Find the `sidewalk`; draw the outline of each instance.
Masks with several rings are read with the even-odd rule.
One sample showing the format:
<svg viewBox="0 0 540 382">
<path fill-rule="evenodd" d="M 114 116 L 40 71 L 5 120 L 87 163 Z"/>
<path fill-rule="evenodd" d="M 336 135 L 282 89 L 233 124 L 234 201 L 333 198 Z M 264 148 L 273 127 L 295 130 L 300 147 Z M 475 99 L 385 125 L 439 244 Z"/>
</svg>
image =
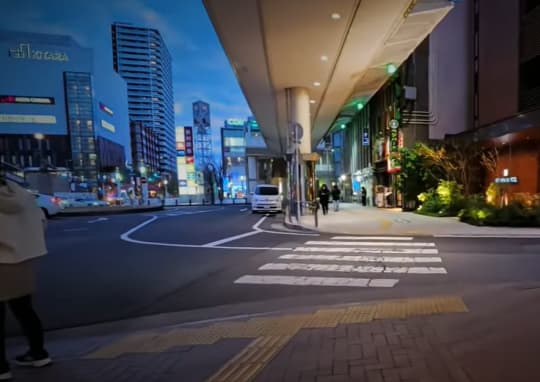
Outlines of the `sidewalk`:
<svg viewBox="0 0 540 382">
<path fill-rule="evenodd" d="M 358 204 L 348 203 L 341 203 L 339 212 L 334 212 L 331 205 L 327 215 L 322 215 L 322 210 L 318 211 L 318 230 L 322 232 L 356 235 L 394 235 L 445 236 L 510 237 L 540 237 L 540 228 L 489 227 L 479 227 L 460 222 L 456 217 L 432 217 L 421 215 L 411 212 L 404 212 L 400 209 L 387 209 L 372 207 L 363 207 Z M 292 224 L 309 229 L 315 229 L 314 216 L 308 212 L 302 217 L 298 223 L 294 217 Z M 287 226 L 291 224 L 286 220 Z"/>
<path fill-rule="evenodd" d="M 506 287 L 462 296 L 455 295 L 360 303 L 264 316 L 188 326 L 183 325 L 104 336 L 77 336 L 55 333 L 48 334 L 48 346 L 55 360 L 55 365 L 41 369 L 12 368 L 16 381 L 25 382 L 93 381 L 116 382 L 128 381 L 237 382 L 247 381 L 268 382 L 335 382 L 340 381 L 363 382 L 527 382 L 540 380 L 540 364 L 536 361 L 540 350 L 540 335 L 536 322 L 540 308 L 535 302 L 540 298 L 540 289 L 519 290 Z M 19 340 L 9 340 L 9 354 L 22 350 Z M 497 295 L 497 303 L 493 304 L 493 295 Z"/>
</svg>

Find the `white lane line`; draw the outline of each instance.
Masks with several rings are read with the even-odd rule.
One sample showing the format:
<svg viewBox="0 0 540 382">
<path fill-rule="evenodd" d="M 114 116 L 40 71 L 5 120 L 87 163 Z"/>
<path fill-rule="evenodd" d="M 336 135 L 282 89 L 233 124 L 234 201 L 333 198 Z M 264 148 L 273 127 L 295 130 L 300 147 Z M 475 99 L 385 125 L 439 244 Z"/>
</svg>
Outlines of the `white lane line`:
<svg viewBox="0 0 540 382">
<path fill-rule="evenodd" d="M 286 254 L 279 257 L 280 259 L 295 260 L 319 260 L 338 261 L 361 262 L 373 262 L 396 263 L 442 263 L 442 257 L 409 257 L 399 256 L 395 257 L 389 256 L 362 256 L 340 255 L 314 255 L 308 254 L 304 255 L 300 254 Z"/>
<path fill-rule="evenodd" d="M 304 245 L 329 245 L 336 246 L 340 245 L 347 246 L 360 246 L 358 247 L 367 246 L 373 246 L 396 247 L 400 247 L 398 246 L 407 247 L 435 247 L 435 243 L 431 242 L 380 242 L 358 241 L 307 241 Z"/>
<path fill-rule="evenodd" d="M 96 222 L 106 221 L 110 219 L 105 217 L 99 217 L 101 218 L 96 218 L 98 219 L 88 221 L 89 224 L 98 223 Z"/>
<path fill-rule="evenodd" d="M 325 277 L 290 276 L 280 276 L 268 275 L 264 276 L 256 275 L 244 275 L 236 280 L 234 284 L 252 284 L 275 285 L 311 286 L 332 286 L 355 287 L 393 287 L 400 281 L 397 279 L 375 279 L 353 278 Z"/>
<path fill-rule="evenodd" d="M 395 236 L 335 236 L 330 238 L 332 239 L 330 240 L 378 240 L 399 241 L 410 241 L 414 239 L 413 237 Z"/>
<path fill-rule="evenodd" d="M 434 248 L 394 248 L 390 249 L 386 248 L 360 248 L 362 247 L 351 248 L 337 247 L 339 248 L 319 247 L 297 247 L 293 250 L 296 252 L 316 252 L 339 253 L 358 253 L 381 254 L 410 254 L 435 255 L 439 253 L 438 249 Z"/>
<path fill-rule="evenodd" d="M 158 216 L 153 216 L 153 217 L 142 223 L 132 228 L 120 236 L 121 240 L 135 244 L 167 247 L 190 248 L 224 249 L 231 250 L 257 250 L 280 251 L 292 251 L 294 248 L 284 247 L 248 247 L 226 246 L 219 246 L 205 247 L 202 245 L 188 244 L 174 243 L 160 242 L 146 241 L 134 239 L 129 236 L 158 219 Z"/>
<path fill-rule="evenodd" d="M 397 267 L 375 266 L 361 266 L 337 264 L 317 264 L 295 263 L 268 263 L 258 268 L 259 270 L 286 271 L 308 271 L 331 272 L 379 273 L 421 274 L 447 274 L 446 268 L 440 267 Z"/>
<path fill-rule="evenodd" d="M 260 231 L 252 231 L 246 233 L 233 236 L 229 237 L 202 245 L 202 247 L 212 247 L 220 245 L 228 242 L 237 240 L 243 238 L 255 235 L 260 233 Z"/>
</svg>

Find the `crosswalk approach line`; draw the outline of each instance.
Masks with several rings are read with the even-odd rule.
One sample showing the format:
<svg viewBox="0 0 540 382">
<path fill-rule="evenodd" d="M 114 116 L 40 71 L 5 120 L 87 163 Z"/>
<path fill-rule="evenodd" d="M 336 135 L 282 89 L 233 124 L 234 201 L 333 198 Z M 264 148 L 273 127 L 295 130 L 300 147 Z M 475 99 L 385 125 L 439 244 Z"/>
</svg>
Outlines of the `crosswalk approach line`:
<svg viewBox="0 0 540 382">
<path fill-rule="evenodd" d="M 373 265 L 369 266 L 363 266 L 340 264 L 329 264 L 307 263 L 266 263 L 257 269 L 261 270 L 288 271 L 301 271 L 332 272 L 365 273 L 388 273 L 411 274 L 446 274 L 447 272 L 444 267 L 394 267 Z"/>
</svg>

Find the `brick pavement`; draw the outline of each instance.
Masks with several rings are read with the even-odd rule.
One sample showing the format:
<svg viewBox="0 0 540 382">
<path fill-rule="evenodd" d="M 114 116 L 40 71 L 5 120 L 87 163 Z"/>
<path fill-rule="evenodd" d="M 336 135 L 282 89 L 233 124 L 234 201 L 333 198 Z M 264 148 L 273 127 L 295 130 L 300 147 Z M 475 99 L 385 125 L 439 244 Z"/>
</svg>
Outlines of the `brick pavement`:
<svg viewBox="0 0 540 382">
<path fill-rule="evenodd" d="M 264 317 L 187 329 L 191 336 L 185 337 L 182 327 L 172 327 L 106 337 L 50 339 L 49 347 L 56 360 L 54 365 L 41 370 L 29 370 L 13 367 L 15 381 L 68 382 L 121 382 L 125 381 L 194 382 L 212 381 L 227 382 L 330 382 L 343 381 L 366 382 L 525 382 L 540 381 L 540 364 L 536 360 L 540 350 L 540 333 L 536 320 L 540 312 L 540 289 L 511 290 L 506 297 L 498 291 L 496 299 L 483 296 L 467 301 L 475 307 L 465 314 L 455 299 L 413 299 L 388 301 L 337 308 L 329 308 L 301 314 Z M 141 344 L 133 340 L 142 337 L 148 338 Z M 17 352 L 10 340 L 10 354 Z M 191 342 L 181 346 L 175 345 L 178 341 Z M 210 337 L 218 339 L 209 344 Z"/>
<path fill-rule="evenodd" d="M 288 344 L 283 350 L 265 369 L 255 381 L 259 382 L 346 382 L 470 382 L 471 380 L 450 352 L 447 341 L 439 336 L 436 329 L 430 323 L 438 317 L 414 317 L 409 319 L 376 321 L 360 324 L 340 325 L 335 328 L 303 329 Z"/>
</svg>

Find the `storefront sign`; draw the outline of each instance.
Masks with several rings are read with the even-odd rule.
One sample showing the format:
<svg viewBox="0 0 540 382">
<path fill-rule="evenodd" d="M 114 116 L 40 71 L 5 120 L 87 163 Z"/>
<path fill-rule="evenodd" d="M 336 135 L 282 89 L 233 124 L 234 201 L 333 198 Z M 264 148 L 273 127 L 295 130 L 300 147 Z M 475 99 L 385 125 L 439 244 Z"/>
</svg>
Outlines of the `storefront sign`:
<svg viewBox="0 0 540 382">
<path fill-rule="evenodd" d="M 365 146 L 369 146 L 369 132 L 366 130 L 364 130 L 362 134 L 362 145 Z"/>
<path fill-rule="evenodd" d="M 399 123 L 396 119 L 392 119 L 389 124 L 391 128 L 390 131 L 390 139 L 389 168 L 389 173 L 400 171 L 399 162 L 399 157 L 398 159 L 399 151 L 399 131 L 398 129 Z"/>
<path fill-rule="evenodd" d="M 185 149 L 185 156 L 188 157 L 193 157 L 194 153 L 193 152 L 193 144 L 192 127 L 185 127 L 184 129 Z"/>
<path fill-rule="evenodd" d="M 48 61 L 61 61 L 59 62 L 69 61 L 68 55 L 64 52 L 56 51 L 38 50 L 32 49 L 30 43 L 22 43 L 16 48 L 12 48 L 8 51 L 10 56 L 16 59 L 43 60 Z"/>
<path fill-rule="evenodd" d="M 505 177 L 495 178 L 495 183 L 498 184 L 517 184 L 518 182 L 518 177 L 514 176 L 510 177 Z"/>
</svg>

